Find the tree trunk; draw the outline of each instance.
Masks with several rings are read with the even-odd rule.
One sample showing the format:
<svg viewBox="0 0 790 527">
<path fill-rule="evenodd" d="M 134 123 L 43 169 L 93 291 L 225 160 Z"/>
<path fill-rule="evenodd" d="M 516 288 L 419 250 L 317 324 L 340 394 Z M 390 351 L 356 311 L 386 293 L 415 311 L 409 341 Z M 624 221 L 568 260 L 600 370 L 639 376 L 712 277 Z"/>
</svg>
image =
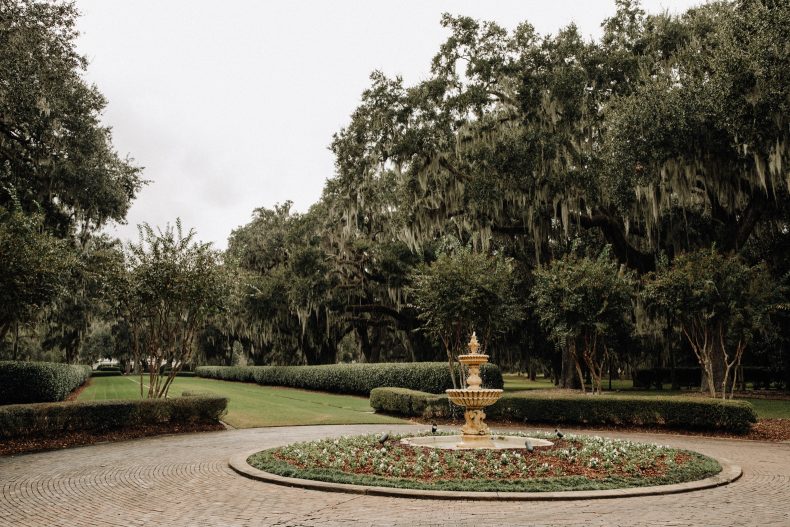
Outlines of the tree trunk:
<svg viewBox="0 0 790 527">
<path fill-rule="evenodd" d="M 580 388 L 579 379 L 575 370 L 576 362 L 574 356 L 569 346 L 565 346 L 562 351 L 562 356 L 561 369 L 559 373 L 558 384 L 559 388 L 572 389 L 576 389 Z"/>
<path fill-rule="evenodd" d="M 373 362 L 373 349 L 368 333 L 367 327 L 360 324 L 355 324 L 355 328 L 360 344 L 360 350 L 365 360 L 365 362 L 369 363 Z"/>
<path fill-rule="evenodd" d="M 12 357 L 13 361 L 17 361 L 18 357 L 19 339 L 19 323 L 15 321 L 14 326 L 14 335 L 13 346 Z"/>
</svg>

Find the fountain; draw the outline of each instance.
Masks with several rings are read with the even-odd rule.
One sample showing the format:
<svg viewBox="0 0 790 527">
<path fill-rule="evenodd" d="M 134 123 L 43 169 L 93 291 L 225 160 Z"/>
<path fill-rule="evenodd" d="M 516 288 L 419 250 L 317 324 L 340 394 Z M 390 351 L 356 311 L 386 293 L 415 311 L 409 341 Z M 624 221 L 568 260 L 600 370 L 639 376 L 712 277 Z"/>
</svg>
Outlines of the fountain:
<svg viewBox="0 0 790 527">
<path fill-rule="evenodd" d="M 526 439 L 535 447 L 552 446 L 551 442 L 537 438 L 522 438 L 511 436 L 492 436 L 488 427 L 484 421 L 486 416 L 483 409 L 495 403 L 501 397 L 503 390 L 481 388 L 480 366 L 488 362 L 488 355 L 477 352 L 480 346 L 474 331 L 469 343 L 469 353 L 458 356 L 459 362 L 467 366 L 470 371 L 466 381 L 466 388 L 446 390 L 449 400 L 456 404 L 465 408 L 465 423 L 461 430 L 461 436 L 431 436 L 406 438 L 402 440 L 405 444 L 450 449 L 501 449 L 524 448 Z"/>
<path fill-rule="evenodd" d="M 458 356 L 459 362 L 470 368 L 465 389 L 447 389 L 448 399 L 457 405 L 465 407 L 465 424 L 462 428 L 462 440 L 458 448 L 493 448 L 493 444 L 488 426 L 484 423 L 485 417 L 484 408 L 493 404 L 501 397 L 503 390 L 499 389 L 484 389 L 480 387 L 482 382 L 479 372 L 482 365 L 488 362 L 488 355 L 479 353 L 479 344 L 474 331 L 468 345 L 470 353 Z"/>
</svg>

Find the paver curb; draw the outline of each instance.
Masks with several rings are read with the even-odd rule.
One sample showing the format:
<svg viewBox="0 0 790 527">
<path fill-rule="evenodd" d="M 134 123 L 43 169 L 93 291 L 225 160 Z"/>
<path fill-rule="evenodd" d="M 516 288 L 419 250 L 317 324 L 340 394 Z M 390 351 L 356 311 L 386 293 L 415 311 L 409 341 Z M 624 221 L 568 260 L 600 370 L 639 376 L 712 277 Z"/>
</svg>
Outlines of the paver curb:
<svg viewBox="0 0 790 527">
<path fill-rule="evenodd" d="M 677 484 L 609 490 L 550 492 L 483 492 L 439 491 L 358 485 L 327 482 L 280 476 L 257 469 L 247 463 L 247 458 L 261 450 L 255 450 L 232 456 L 229 461 L 229 467 L 239 474 L 248 478 L 278 485 L 330 492 L 338 492 L 376 496 L 397 497 L 423 499 L 499 501 L 552 501 L 605 499 L 675 494 L 713 488 L 732 483 L 742 476 L 742 467 L 722 458 L 716 459 L 722 467 L 722 471 L 714 476 L 701 480 Z"/>
</svg>

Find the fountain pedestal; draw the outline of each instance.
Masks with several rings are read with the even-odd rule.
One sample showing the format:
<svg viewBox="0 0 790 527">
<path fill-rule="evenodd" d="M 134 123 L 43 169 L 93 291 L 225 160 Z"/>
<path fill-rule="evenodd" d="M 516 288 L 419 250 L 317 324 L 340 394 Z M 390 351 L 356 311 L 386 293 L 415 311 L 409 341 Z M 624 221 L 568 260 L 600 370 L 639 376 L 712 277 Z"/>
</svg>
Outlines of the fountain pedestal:
<svg viewBox="0 0 790 527">
<path fill-rule="evenodd" d="M 481 379 L 479 373 L 481 365 L 488 362 L 488 355 L 478 353 L 479 345 L 474 332 L 469 343 L 470 354 L 460 355 L 458 361 L 469 367 L 469 373 L 466 383 L 468 388 L 462 389 L 450 389 L 446 390 L 449 399 L 454 403 L 465 408 L 465 424 L 462 428 L 462 441 L 458 444 L 458 448 L 493 448 L 489 427 L 484 422 L 486 415 L 482 409 L 494 403 L 502 396 L 502 390 L 496 389 L 481 389 Z"/>
</svg>

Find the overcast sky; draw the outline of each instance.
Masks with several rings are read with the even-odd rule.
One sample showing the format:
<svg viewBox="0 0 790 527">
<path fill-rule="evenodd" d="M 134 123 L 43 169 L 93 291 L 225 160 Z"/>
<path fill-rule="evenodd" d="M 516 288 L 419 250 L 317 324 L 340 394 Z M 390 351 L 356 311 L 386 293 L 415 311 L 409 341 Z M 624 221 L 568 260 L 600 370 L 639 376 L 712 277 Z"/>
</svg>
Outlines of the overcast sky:
<svg viewBox="0 0 790 527">
<path fill-rule="evenodd" d="M 375 68 L 413 84 L 426 77 L 431 59 L 449 33 L 438 24 L 443 11 L 493 21 L 510 29 L 527 19 L 542 33 L 552 33 L 574 21 L 585 36 L 599 37 L 601 21 L 614 13 L 614 0 L 472 1 L 426 0 L 372 1 L 328 0 L 320 1 L 76 0 L 81 12 L 79 49 L 90 60 L 87 76 L 110 101 L 103 118 L 113 127 L 114 143 L 121 154 L 133 157 L 150 183 L 142 190 L 127 216 L 128 224 L 110 230 L 124 239 L 137 238 L 136 225 L 144 221 L 161 226 L 180 217 L 186 227 L 195 227 L 199 238 L 224 249 L 231 230 L 248 222 L 254 209 L 291 199 L 296 210 L 304 211 L 319 198 L 325 181 L 334 174 L 333 156 L 327 148 L 333 134 L 346 124 Z M 642 2 L 647 12 L 681 12 L 700 0 L 655 0 Z"/>
</svg>

